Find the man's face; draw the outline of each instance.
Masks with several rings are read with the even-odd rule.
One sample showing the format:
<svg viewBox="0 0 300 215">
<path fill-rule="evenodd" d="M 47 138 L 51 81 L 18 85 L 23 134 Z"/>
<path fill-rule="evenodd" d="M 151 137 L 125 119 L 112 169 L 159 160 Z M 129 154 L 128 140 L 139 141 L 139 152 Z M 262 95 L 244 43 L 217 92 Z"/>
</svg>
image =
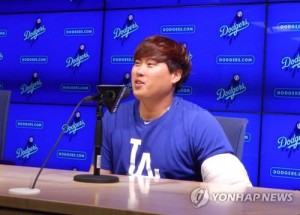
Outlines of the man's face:
<svg viewBox="0 0 300 215">
<path fill-rule="evenodd" d="M 173 92 L 173 84 L 177 82 L 179 78 L 175 78 L 177 75 L 177 73 L 171 74 L 166 63 L 160 63 L 150 58 L 143 58 L 139 60 L 136 60 L 132 68 L 132 84 L 133 92 L 136 98 L 140 100 L 147 99 L 161 99 L 165 96 Z"/>
</svg>

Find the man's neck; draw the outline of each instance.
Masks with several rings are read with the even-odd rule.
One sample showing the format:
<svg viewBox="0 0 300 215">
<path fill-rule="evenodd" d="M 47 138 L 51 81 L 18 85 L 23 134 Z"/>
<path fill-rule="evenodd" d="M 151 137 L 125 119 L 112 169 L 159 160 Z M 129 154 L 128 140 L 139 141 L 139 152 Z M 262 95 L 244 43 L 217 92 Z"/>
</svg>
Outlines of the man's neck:
<svg viewBox="0 0 300 215">
<path fill-rule="evenodd" d="M 169 100 L 167 100 L 163 102 L 158 102 L 150 104 L 148 103 L 144 103 L 140 102 L 139 110 L 141 118 L 146 121 L 151 121 L 160 117 L 166 113 L 169 110 L 172 103 L 173 99 Z"/>
</svg>

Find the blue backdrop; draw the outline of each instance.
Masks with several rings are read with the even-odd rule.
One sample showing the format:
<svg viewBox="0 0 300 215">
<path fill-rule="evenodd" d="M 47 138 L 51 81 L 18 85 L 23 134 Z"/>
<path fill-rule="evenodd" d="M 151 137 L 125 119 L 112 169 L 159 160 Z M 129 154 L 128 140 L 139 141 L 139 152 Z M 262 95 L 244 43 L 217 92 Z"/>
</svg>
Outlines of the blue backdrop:
<svg viewBox="0 0 300 215">
<path fill-rule="evenodd" d="M 299 189 L 300 170 L 297 166 L 299 159 L 300 125 L 298 128 L 300 108 L 299 40 L 300 22 L 298 14 L 300 5 L 297 1 L 261 0 L 254 1 L 225 0 L 221 1 L 171 0 L 162 1 L 80 0 L 54 0 L 34 1 L 13 0 L 0 2 L 0 90 L 11 90 L 12 94 L 5 152 L 5 157 L 14 160 L 19 165 L 40 166 L 61 132 L 64 132 L 61 140 L 47 165 L 51 168 L 87 170 L 92 162 L 96 119 L 96 103 L 83 103 L 68 128 L 65 123 L 78 102 L 86 96 L 96 93 L 96 84 L 131 84 L 123 78 L 131 72 L 134 50 L 137 44 L 146 37 L 155 34 L 166 35 L 187 45 L 193 65 L 190 78 L 177 95 L 195 103 L 209 110 L 215 115 L 230 116 L 247 118 L 249 122 L 246 131 L 243 161 L 252 182 L 256 186 L 292 189 Z"/>
</svg>

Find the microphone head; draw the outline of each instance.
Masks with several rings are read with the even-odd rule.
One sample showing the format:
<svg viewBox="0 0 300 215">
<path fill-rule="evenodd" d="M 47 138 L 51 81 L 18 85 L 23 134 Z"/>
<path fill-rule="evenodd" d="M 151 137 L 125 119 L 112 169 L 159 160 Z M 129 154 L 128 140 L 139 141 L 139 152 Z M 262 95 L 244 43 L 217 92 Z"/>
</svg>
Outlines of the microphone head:
<svg viewBox="0 0 300 215">
<path fill-rule="evenodd" d="M 117 109 L 121 100 L 130 96 L 130 89 L 124 85 L 97 85 L 96 87 L 99 93 L 99 94 L 92 95 L 88 96 L 83 99 L 84 102 L 96 102 L 101 103 L 107 106 L 108 109 L 111 113 L 116 112 Z"/>
<path fill-rule="evenodd" d="M 116 92 L 113 90 L 108 90 L 102 94 L 104 95 L 102 96 L 104 100 L 111 101 L 115 100 L 117 95 L 116 96 Z"/>
</svg>

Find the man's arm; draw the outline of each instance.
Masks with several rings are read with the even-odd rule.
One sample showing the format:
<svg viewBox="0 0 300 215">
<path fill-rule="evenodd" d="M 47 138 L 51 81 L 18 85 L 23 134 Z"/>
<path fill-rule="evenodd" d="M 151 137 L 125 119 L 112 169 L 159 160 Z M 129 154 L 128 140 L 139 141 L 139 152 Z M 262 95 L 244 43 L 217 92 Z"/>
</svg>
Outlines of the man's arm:
<svg viewBox="0 0 300 215">
<path fill-rule="evenodd" d="M 201 171 L 203 182 L 207 182 L 227 184 L 235 185 L 252 186 L 252 184 L 249 179 L 247 172 L 243 165 L 237 157 L 231 154 L 227 153 L 223 154 L 220 154 L 210 157 L 203 162 L 201 167 Z"/>
</svg>

